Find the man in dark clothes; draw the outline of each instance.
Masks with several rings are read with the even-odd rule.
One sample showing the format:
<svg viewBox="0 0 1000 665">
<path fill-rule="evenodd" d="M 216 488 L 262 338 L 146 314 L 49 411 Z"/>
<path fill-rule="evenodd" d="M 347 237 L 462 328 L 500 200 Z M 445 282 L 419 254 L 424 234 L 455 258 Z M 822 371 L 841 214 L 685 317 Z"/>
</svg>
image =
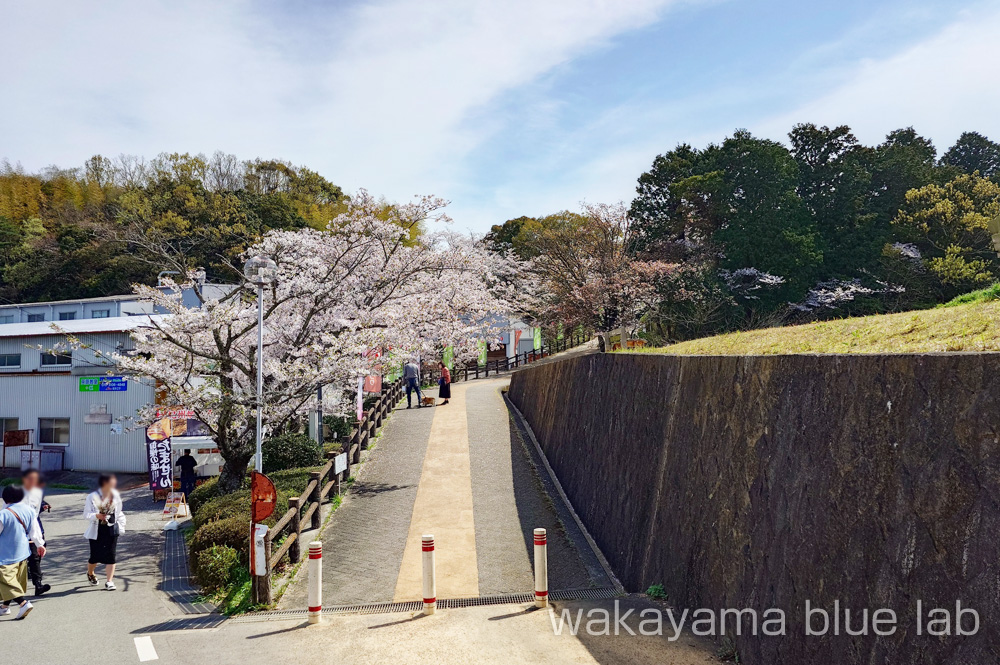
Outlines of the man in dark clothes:
<svg viewBox="0 0 1000 665">
<path fill-rule="evenodd" d="M 45 479 L 37 469 L 27 469 L 22 473 L 21 484 L 24 491 L 29 497 L 34 496 L 39 500 L 39 505 L 32 505 L 38 516 L 36 520 L 39 532 L 44 536 L 44 530 L 41 519 L 41 513 L 50 509 L 49 504 L 42 499 L 45 485 Z M 43 574 L 41 569 L 42 555 L 39 550 L 39 543 L 29 539 L 29 544 L 31 555 L 28 560 L 28 571 L 29 577 L 35 588 L 35 596 L 40 596 L 50 590 L 51 586 L 43 582 Z M 39 489 L 38 493 L 31 493 L 35 489 Z"/>
<path fill-rule="evenodd" d="M 194 491 L 195 487 L 197 461 L 191 454 L 191 450 L 187 448 L 176 464 L 181 470 L 180 478 L 181 490 L 184 494 L 187 500 L 189 497 L 190 493 Z"/>
</svg>

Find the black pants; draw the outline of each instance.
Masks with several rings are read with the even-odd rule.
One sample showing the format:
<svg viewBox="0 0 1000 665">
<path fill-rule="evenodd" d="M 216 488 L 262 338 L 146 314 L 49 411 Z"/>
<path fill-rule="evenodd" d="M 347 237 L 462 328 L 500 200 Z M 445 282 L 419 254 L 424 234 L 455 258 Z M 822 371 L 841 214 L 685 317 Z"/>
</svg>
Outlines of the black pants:
<svg viewBox="0 0 1000 665">
<path fill-rule="evenodd" d="M 36 588 L 42 586 L 43 582 L 43 574 L 41 568 L 41 558 L 34 543 L 29 543 L 31 553 L 28 559 L 28 572 L 29 578 Z"/>
<path fill-rule="evenodd" d="M 196 476 L 184 476 L 182 474 L 180 481 L 181 491 L 185 496 L 186 500 L 190 495 L 194 491 L 196 483 Z"/>
</svg>

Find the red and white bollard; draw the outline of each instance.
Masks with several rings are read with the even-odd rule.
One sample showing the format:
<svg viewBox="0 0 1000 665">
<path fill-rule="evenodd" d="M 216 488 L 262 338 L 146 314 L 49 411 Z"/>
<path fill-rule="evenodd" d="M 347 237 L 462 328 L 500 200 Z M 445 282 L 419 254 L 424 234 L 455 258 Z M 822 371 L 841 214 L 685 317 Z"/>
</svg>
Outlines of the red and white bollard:
<svg viewBox="0 0 1000 665">
<path fill-rule="evenodd" d="M 320 623 L 322 611 L 322 542 L 314 541 L 309 543 L 308 566 L 308 621 L 311 625 Z"/>
<path fill-rule="evenodd" d="M 434 551 L 435 547 L 433 535 L 422 535 L 423 584 L 423 602 L 424 614 L 430 615 L 436 611 L 436 589 L 435 556 Z"/>
<path fill-rule="evenodd" d="M 546 529 L 537 527 L 534 531 L 534 551 L 535 585 L 535 606 L 542 609 L 548 605 L 547 549 L 547 540 Z"/>
</svg>

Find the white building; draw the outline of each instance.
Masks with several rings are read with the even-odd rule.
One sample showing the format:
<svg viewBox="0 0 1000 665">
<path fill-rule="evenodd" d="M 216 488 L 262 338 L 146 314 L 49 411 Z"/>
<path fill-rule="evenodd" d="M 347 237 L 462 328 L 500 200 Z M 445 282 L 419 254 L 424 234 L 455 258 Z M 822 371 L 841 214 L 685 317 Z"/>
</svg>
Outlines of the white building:
<svg viewBox="0 0 1000 665">
<path fill-rule="evenodd" d="M 109 360 L 97 358 L 96 349 L 107 354 L 131 348 L 129 330 L 151 323 L 148 315 L 56 320 L 55 324 L 65 333 L 55 331 L 50 320 L 0 325 L 0 430 L 33 430 L 31 440 L 36 449 L 63 451 L 63 468 L 92 471 L 144 472 L 147 468 L 144 434 L 141 427 L 129 433 L 129 423 L 120 419 L 134 417 L 140 407 L 154 402 L 154 385 L 151 379 L 114 373 Z M 54 349 L 66 349 L 66 334 L 74 335 L 92 348 L 52 353 Z M 20 467 L 21 450 L 13 448 L 4 452 L 3 467 Z M 51 303 L 58 314 L 63 303 Z"/>
</svg>

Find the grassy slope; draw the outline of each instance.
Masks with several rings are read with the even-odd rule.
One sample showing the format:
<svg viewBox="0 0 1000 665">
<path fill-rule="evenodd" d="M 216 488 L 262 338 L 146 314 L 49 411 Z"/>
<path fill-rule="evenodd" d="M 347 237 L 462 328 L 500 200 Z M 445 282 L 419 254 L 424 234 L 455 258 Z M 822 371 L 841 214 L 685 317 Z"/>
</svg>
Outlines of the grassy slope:
<svg viewBox="0 0 1000 665">
<path fill-rule="evenodd" d="M 648 349 L 644 352 L 689 355 L 756 355 L 810 353 L 899 353 L 965 351 L 1000 351 L 1000 301 L 972 298 L 970 304 L 952 303 L 935 309 L 828 321 L 805 325 L 740 332 L 688 341 L 667 347 Z"/>
</svg>

